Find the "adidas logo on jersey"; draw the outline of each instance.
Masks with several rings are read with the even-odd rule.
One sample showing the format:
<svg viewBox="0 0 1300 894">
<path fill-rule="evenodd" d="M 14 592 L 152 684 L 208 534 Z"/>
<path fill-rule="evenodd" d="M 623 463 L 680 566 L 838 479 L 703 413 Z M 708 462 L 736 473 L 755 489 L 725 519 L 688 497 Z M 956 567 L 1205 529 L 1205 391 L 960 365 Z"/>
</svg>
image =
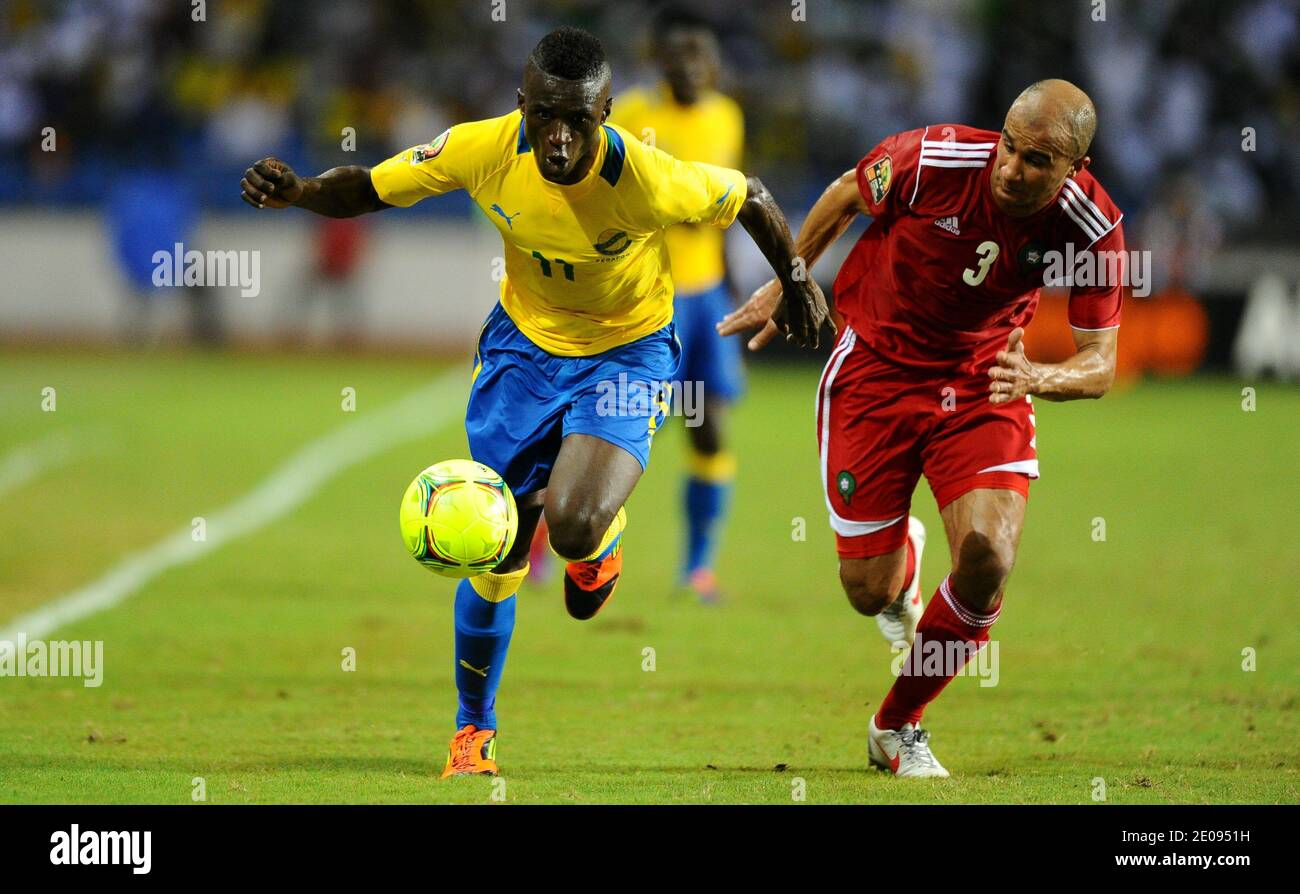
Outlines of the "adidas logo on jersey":
<svg viewBox="0 0 1300 894">
<path fill-rule="evenodd" d="M 941 228 L 955 235 L 960 235 L 959 225 L 957 216 L 953 215 L 948 217 L 937 219 L 934 223 Z"/>
</svg>

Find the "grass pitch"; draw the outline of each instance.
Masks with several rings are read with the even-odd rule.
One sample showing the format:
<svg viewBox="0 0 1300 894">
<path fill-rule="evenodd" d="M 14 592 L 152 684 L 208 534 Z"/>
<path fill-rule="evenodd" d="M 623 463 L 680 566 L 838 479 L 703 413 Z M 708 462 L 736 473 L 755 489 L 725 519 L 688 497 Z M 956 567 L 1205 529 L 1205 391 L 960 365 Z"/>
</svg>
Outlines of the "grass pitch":
<svg viewBox="0 0 1300 894">
<path fill-rule="evenodd" d="M 86 689 L 78 679 L 0 677 L 0 802 L 190 802 L 200 787 L 208 802 L 462 802 L 659 803 L 804 802 L 1091 802 L 1103 779 L 1107 802 L 1300 802 L 1300 640 L 1293 590 L 1299 573 L 1295 459 L 1300 390 L 1260 384 L 1255 412 L 1242 411 L 1241 385 L 1225 380 L 1146 383 L 1094 403 L 1036 404 L 1043 479 L 1033 487 L 1019 561 L 994 638 L 1000 643 L 997 686 L 959 677 L 926 714 L 936 753 L 955 777 L 915 785 L 867 769 L 866 720 L 891 683 L 890 655 L 872 620 L 854 615 L 840 591 L 818 475 L 811 417 L 816 367 L 756 367 L 732 428 L 741 469 L 719 568 L 729 601 L 709 609 L 674 594 L 684 436 L 676 424 L 657 437 L 652 465 L 630 502 L 625 575 L 616 598 L 597 620 L 583 625 L 564 614 L 559 582 L 521 592 L 516 632 L 498 704 L 504 790 L 481 778 L 438 781 L 453 713 L 451 583 L 431 576 L 404 555 L 395 520 L 401 491 L 420 467 L 467 452 L 459 421 L 464 396 L 434 410 L 449 419 L 430 436 L 401 442 L 331 478 L 288 516 L 151 579 L 123 604 L 66 625 L 46 638 L 104 641 L 104 685 Z M 244 495 L 302 445 L 344 424 L 367 425 L 367 416 L 448 369 L 412 361 L 24 352 L 0 360 L 0 464 L 10 472 L 0 517 L 0 629 Z M 922 571 L 927 599 L 949 566 L 933 501 L 922 483 L 913 508 L 933 531 Z M 18 469 L 31 444 L 52 461 L 34 473 Z M 342 388 L 355 388 L 356 412 L 342 412 Z M 55 412 L 42 411 L 43 388 L 55 388 Z M 342 670 L 343 649 L 355 649 L 356 671 Z"/>
</svg>

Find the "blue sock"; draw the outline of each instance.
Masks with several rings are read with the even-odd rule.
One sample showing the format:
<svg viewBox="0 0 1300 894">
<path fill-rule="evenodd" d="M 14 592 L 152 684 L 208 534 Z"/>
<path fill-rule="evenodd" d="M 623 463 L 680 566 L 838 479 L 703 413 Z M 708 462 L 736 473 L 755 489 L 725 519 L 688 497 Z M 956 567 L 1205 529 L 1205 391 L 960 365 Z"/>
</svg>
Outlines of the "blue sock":
<svg viewBox="0 0 1300 894">
<path fill-rule="evenodd" d="M 712 567 L 716 548 L 718 524 L 726 511 L 731 485 L 729 481 L 714 481 L 692 476 L 688 478 L 685 494 L 685 505 L 688 523 L 687 557 L 684 571 L 687 575 L 699 569 Z"/>
<path fill-rule="evenodd" d="M 471 723 L 481 729 L 497 729 L 495 699 L 515 621 L 516 597 L 512 596 L 496 604 L 480 597 L 466 578 L 458 584 L 455 600 L 455 676 L 459 697 L 459 708 L 456 720 L 457 729 Z"/>
</svg>

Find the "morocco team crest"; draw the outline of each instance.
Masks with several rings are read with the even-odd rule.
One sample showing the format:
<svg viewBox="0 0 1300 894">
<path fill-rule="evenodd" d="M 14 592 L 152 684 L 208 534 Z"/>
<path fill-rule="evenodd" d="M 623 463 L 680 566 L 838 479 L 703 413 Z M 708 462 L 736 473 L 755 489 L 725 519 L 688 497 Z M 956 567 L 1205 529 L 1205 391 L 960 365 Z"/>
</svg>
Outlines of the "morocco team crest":
<svg viewBox="0 0 1300 894">
<path fill-rule="evenodd" d="M 866 179 L 871 191 L 873 202 L 878 205 L 888 192 L 892 179 L 892 160 L 890 155 L 886 154 L 880 159 L 868 167 L 866 173 Z"/>
<path fill-rule="evenodd" d="M 846 505 L 851 503 L 851 499 L 856 489 L 856 480 L 852 473 L 848 471 L 842 471 L 837 474 L 836 485 L 838 491 Z"/>
<path fill-rule="evenodd" d="M 1017 261 L 1021 274 L 1027 276 L 1037 276 L 1048 264 L 1046 256 L 1047 252 L 1046 247 L 1043 243 L 1035 242 L 1029 242 L 1018 252 Z"/>
<path fill-rule="evenodd" d="M 450 132 L 450 127 L 429 143 L 415 147 L 412 151 L 410 163 L 416 165 L 435 158 L 440 154 L 447 142 Z"/>
</svg>

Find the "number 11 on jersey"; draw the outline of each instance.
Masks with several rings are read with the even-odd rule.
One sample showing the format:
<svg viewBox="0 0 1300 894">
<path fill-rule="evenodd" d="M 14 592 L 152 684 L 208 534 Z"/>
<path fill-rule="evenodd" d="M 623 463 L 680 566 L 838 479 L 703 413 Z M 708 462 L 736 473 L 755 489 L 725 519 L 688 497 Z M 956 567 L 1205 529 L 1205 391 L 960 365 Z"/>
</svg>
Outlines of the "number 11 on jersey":
<svg viewBox="0 0 1300 894">
<path fill-rule="evenodd" d="M 552 261 L 547 259 L 538 251 L 534 250 L 531 255 L 540 262 L 543 276 L 548 277 L 552 277 Z M 569 281 L 574 281 L 574 264 L 558 258 L 553 259 L 554 263 L 561 265 L 565 279 Z"/>
</svg>

